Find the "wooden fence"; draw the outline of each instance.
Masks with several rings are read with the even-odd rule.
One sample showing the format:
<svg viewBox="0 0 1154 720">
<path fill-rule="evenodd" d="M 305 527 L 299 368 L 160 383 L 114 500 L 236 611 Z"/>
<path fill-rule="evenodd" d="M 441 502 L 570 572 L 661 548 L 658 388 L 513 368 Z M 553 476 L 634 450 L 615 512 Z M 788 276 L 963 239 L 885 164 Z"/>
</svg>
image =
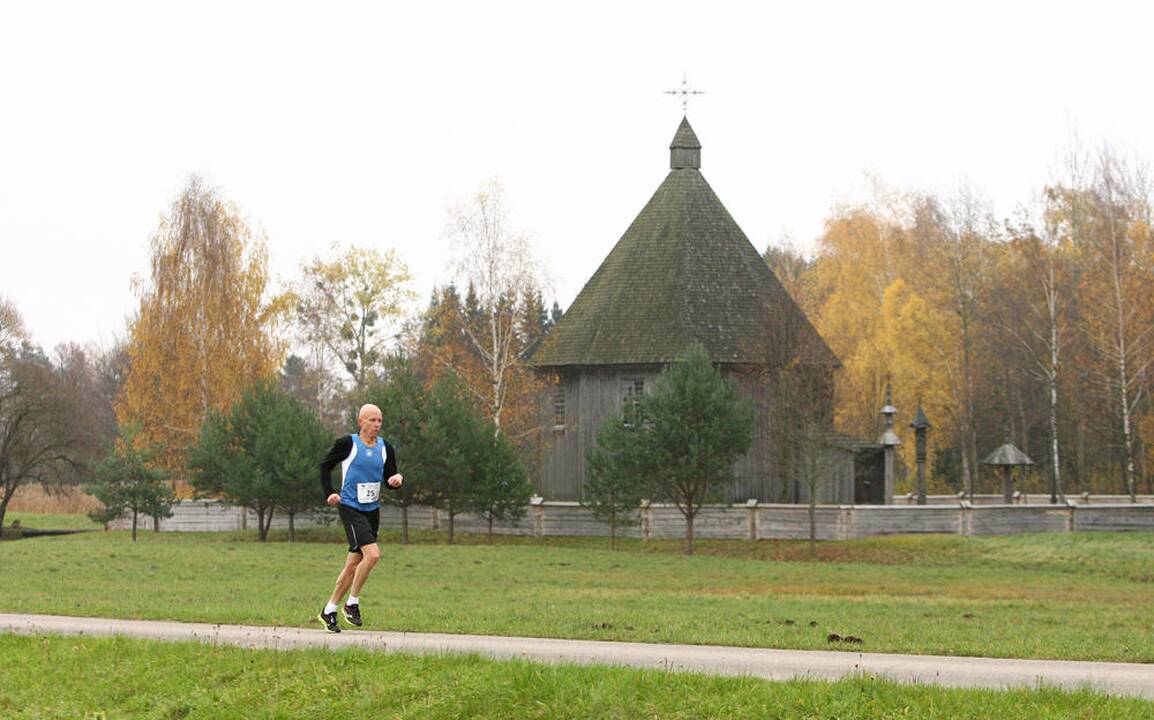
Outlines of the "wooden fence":
<svg viewBox="0 0 1154 720">
<path fill-rule="evenodd" d="M 921 506 L 908 504 L 843 506 L 825 505 L 816 507 L 816 535 L 821 540 L 842 540 L 892 534 L 939 533 L 969 535 L 990 535 L 1028 532 L 1154 531 L 1154 498 L 1144 497 L 1140 503 L 1118 502 L 1116 498 L 1081 498 L 1056 505 L 1040 502 L 1033 496 L 1013 505 L 972 503 L 953 499 L 952 505 L 940 502 Z M 743 504 L 702 507 L 695 521 L 695 537 L 725 539 L 804 539 L 809 537 L 809 510 L 807 506 L 750 502 Z M 608 527 L 575 502 L 546 501 L 534 497 L 524 519 L 516 523 L 496 523 L 494 533 L 539 536 L 608 536 Z M 214 501 L 183 501 L 174 508 L 174 516 L 160 522 L 161 531 L 230 531 L 256 527 L 255 514 Z M 650 538 L 683 538 L 686 521 L 674 505 L 652 503 L 639 508 L 636 525 L 618 530 L 621 537 Z M 449 520 L 444 512 L 433 508 L 418 507 L 409 509 L 409 528 L 416 530 L 445 530 Z M 486 533 L 486 519 L 463 513 L 455 518 L 455 532 Z M 335 522 L 335 510 L 322 510 L 296 517 L 297 528 Z M 401 514 L 398 508 L 383 506 L 381 527 L 400 528 Z M 287 516 L 274 516 L 273 528 L 287 528 Z M 117 528 L 130 527 L 130 519 L 122 518 L 112 525 Z M 151 527 L 151 520 L 141 522 L 141 527 Z"/>
</svg>

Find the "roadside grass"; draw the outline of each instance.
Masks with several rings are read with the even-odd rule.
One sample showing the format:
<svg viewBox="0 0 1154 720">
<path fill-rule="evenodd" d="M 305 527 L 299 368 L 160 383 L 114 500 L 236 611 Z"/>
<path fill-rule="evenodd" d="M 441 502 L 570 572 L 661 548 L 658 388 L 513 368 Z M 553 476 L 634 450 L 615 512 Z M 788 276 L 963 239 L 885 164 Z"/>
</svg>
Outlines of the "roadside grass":
<svg viewBox="0 0 1154 720">
<path fill-rule="evenodd" d="M 1053 689 L 975 690 L 902 685 L 874 678 L 780 682 L 600 666 L 549 665 L 458 656 L 315 650 L 276 651 L 113 638 L 71 637 L 21 637 L 0 634 L 0 667 L 20 668 L 20 681 L 0 683 L 0 716 L 7 718 L 301 718 L 368 717 L 432 720 L 455 718 L 495 719 L 638 718 L 782 718 L 817 719 L 936 718 L 1026 720 L 1057 718 L 1150 718 L 1154 704 L 1140 699 L 1110 697 L 1089 691 L 1066 692 Z"/>
<path fill-rule="evenodd" d="M 1154 662 L 1154 580 L 1151 576 L 1154 534 L 1023 535 L 999 537 L 906 536 L 819 545 L 819 561 L 809 561 L 805 543 L 702 541 L 697 557 L 682 556 L 677 541 L 631 541 L 610 552 L 601 538 L 503 538 L 490 547 L 479 536 L 463 536 L 461 545 L 446 546 L 442 534 L 422 533 L 407 547 L 387 536 L 382 560 L 362 596 L 367 629 L 924 654 Z M 315 542 L 254 542 L 255 533 L 143 533 L 134 545 L 124 530 L 24 540 L 0 544 L 0 611 L 308 627 L 329 592 L 345 554 L 339 529 L 329 527 L 302 533 Z M 860 637 L 862 643 L 829 642 L 829 635 Z"/>
</svg>

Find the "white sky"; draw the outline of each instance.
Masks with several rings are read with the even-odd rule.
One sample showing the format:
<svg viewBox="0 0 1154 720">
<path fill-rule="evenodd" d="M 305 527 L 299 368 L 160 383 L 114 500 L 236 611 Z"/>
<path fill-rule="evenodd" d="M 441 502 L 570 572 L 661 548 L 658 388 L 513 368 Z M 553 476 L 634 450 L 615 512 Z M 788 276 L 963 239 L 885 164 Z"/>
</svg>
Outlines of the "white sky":
<svg viewBox="0 0 1154 720">
<path fill-rule="evenodd" d="M 687 79 L 708 94 L 691 103 L 689 116 L 703 146 L 703 173 L 759 251 L 785 233 L 809 247 L 833 204 L 866 196 L 870 173 L 891 185 L 947 192 L 966 181 L 984 193 L 1004 216 L 1054 177 L 1074 127 L 1087 145 L 1105 141 L 1145 162 L 1154 156 L 1154 122 L 1149 47 L 1154 10 L 1140 3 L 788 3 L 579 2 L 370 3 L 6 2 L 0 6 L 0 294 L 15 302 L 36 340 L 48 349 L 65 340 L 109 342 L 136 303 L 129 282 L 146 269 L 148 238 L 191 172 L 201 174 L 267 232 L 274 275 L 292 280 L 301 262 L 337 242 L 394 247 L 413 272 L 423 305 L 433 284 L 447 279 L 446 208 L 495 176 L 504 183 L 514 226 L 531 234 L 562 306 L 567 306 L 667 173 L 668 147 L 681 116 L 680 102 L 661 93 Z"/>
</svg>

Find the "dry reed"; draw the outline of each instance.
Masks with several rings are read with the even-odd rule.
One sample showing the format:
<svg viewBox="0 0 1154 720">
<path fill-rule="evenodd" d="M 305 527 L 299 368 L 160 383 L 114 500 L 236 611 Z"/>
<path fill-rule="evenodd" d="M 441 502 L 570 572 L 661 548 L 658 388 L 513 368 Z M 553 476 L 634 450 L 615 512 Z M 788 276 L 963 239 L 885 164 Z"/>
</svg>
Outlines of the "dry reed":
<svg viewBox="0 0 1154 720">
<path fill-rule="evenodd" d="M 74 486 L 62 486 L 49 489 L 37 482 L 19 486 L 16 491 L 7 510 L 18 512 L 53 514 L 84 514 L 102 507 L 97 499 Z"/>
</svg>

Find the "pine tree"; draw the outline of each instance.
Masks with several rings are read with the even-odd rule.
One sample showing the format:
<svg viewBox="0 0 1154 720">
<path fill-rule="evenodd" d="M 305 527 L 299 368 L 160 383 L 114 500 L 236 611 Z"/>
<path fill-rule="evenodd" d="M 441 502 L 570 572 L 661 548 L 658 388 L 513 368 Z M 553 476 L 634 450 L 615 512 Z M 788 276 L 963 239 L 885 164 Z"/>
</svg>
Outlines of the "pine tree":
<svg viewBox="0 0 1154 720">
<path fill-rule="evenodd" d="M 139 429 L 133 426 L 123 428 L 120 436 L 109 448 L 107 455 L 94 469 L 95 481 L 84 489 L 99 500 L 105 507 L 88 514 L 95 522 L 108 523 L 120 517 L 128 510 L 132 513 L 132 542 L 137 540 L 138 517 L 142 514 L 156 519 L 170 517 L 175 498 L 171 489 L 165 482 L 169 474 L 155 464 L 155 447 L 138 447 Z"/>
<path fill-rule="evenodd" d="M 686 520 L 686 554 L 692 554 L 694 547 L 694 519 L 705 503 L 717 500 L 723 487 L 733 482 L 735 461 L 752 445 L 754 417 L 752 403 L 740 397 L 736 383 L 723 377 L 713 365 L 704 346 L 696 342 L 688 348 L 680 360 L 667 366 L 656 382 L 652 392 L 642 397 L 634 416 L 627 417 L 628 422 L 612 423 L 605 426 L 605 447 L 617 469 L 623 471 L 630 483 L 637 482 L 654 490 L 658 497 L 674 502 Z M 624 497 L 617 500 L 624 507 Z"/>
<path fill-rule="evenodd" d="M 479 476 L 469 491 L 469 508 L 487 521 L 487 542 L 492 544 L 494 521 L 517 521 L 523 518 L 532 495 L 532 489 L 524 466 L 518 456 L 517 450 L 503 433 L 494 433 L 490 422 L 485 422 L 477 445 L 480 455 L 477 460 L 480 466 Z"/>
<path fill-rule="evenodd" d="M 618 528 L 637 525 L 636 514 L 648 487 L 647 464 L 638 441 L 640 435 L 634 430 L 639 420 L 634 404 L 625 404 L 621 413 L 608 418 L 598 431 L 596 445 L 587 448 L 587 477 L 582 489 L 581 505 L 590 511 L 595 518 L 608 524 L 610 531 L 610 548 L 614 550 Z"/>
<path fill-rule="evenodd" d="M 409 544 L 408 512 L 410 507 L 425 503 L 429 495 L 429 464 L 425 452 L 425 434 L 429 411 L 427 395 L 410 361 L 402 355 L 395 355 L 386 362 L 385 379 L 371 386 L 364 396 L 364 402 L 375 404 L 382 410 L 384 421 L 382 433 L 393 447 L 399 460 L 404 462 L 405 481 L 400 488 L 382 495 L 382 502 L 400 507 L 402 523 L 402 543 Z"/>
<path fill-rule="evenodd" d="M 458 514 L 468 510 L 473 486 L 480 480 L 483 472 L 478 460 L 484 458 L 479 449 L 491 439 L 490 432 L 472 404 L 465 385 L 457 375 L 450 370 L 441 374 L 434 383 L 429 397 L 427 421 L 417 454 L 420 464 L 428 474 L 422 481 L 427 492 L 424 496 L 428 503 L 446 511 L 448 518 L 448 543 L 454 543 L 455 519 Z"/>
<path fill-rule="evenodd" d="M 226 413 L 211 413 L 203 425 L 199 442 L 190 450 L 190 468 L 194 471 L 193 486 L 200 495 L 221 495 L 226 501 L 252 510 L 257 514 L 259 539 L 266 542 L 274 513 L 278 509 L 290 516 L 290 538 L 295 539 L 294 517 L 298 513 L 323 502 L 314 470 L 330 439 L 320 422 L 299 400 L 269 381 L 261 381 L 245 392 L 241 400 Z"/>
</svg>

